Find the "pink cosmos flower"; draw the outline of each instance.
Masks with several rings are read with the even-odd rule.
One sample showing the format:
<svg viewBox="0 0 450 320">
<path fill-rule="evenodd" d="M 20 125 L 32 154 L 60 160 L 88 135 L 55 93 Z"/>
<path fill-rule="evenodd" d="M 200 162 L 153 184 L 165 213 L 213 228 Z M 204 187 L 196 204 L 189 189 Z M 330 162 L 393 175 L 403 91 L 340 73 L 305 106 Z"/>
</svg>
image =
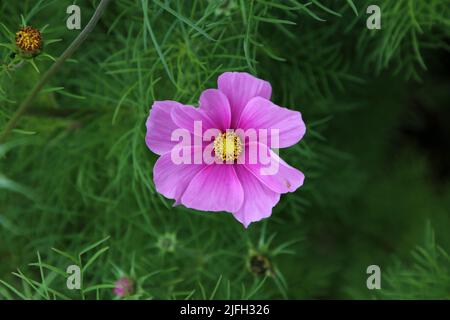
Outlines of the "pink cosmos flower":
<svg viewBox="0 0 450 320">
<path fill-rule="evenodd" d="M 119 297 L 124 297 L 133 293 L 133 281 L 126 277 L 122 277 L 115 282 L 115 286 L 113 290 L 114 294 Z"/>
<path fill-rule="evenodd" d="M 189 208 L 205 211 L 224 211 L 229 212 L 246 227 L 251 223 L 271 216 L 272 208 L 279 202 L 281 194 L 294 191 L 303 184 L 304 176 L 302 172 L 290 166 L 279 157 L 272 148 L 286 148 L 299 142 L 304 135 L 306 129 L 300 113 L 276 105 L 270 101 L 272 89 L 270 84 L 247 73 L 239 72 L 226 72 L 218 77 L 218 89 L 207 89 L 200 96 L 198 108 L 173 101 L 154 101 L 146 124 L 147 128 L 146 143 L 149 149 L 160 156 L 153 169 L 153 174 L 156 190 L 166 197 L 175 200 L 175 205 L 181 204 Z M 183 154 L 193 159 L 195 152 L 205 151 L 208 145 L 216 157 L 227 162 L 201 163 L 174 163 L 172 151 L 179 146 L 179 141 L 173 141 L 172 133 L 179 129 L 186 129 L 194 140 L 199 134 L 195 127 L 195 122 L 202 122 L 201 135 L 209 129 L 215 129 L 217 133 L 211 140 L 195 145 L 184 142 L 181 148 Z M 263 140 L 259 134 L 256 141 L 237 133 L 239 129 L 244 131 L 252 129 L 268 132 L 268 137 Z M 271 164 L 277 164 L 277 171 L 272 174 L 262 174 L 263 169 L 268 167 L 267 161 L 262 161 L 263 156 L 268 157 Z M 259 151 L 256 162 L 247 161 L 253 147 Z"/>
</svg>

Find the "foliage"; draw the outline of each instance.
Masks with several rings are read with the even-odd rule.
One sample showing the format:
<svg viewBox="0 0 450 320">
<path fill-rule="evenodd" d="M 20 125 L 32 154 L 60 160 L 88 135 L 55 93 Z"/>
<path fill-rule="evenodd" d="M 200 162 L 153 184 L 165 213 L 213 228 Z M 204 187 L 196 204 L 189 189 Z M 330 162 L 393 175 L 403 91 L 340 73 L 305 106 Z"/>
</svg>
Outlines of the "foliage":
<svg viewBox="0 0 450 320">
<path fill-rule="evenodd" d="M 87 41 L 43 89 L 6 143 L 0 145 L 0 299 L 111 299 L 114 281 L 124 275 L 134 278 L 138 288 L 130 298 L 142 299 L 235 298 L 449 298 L 449 175 L 434 179 L 435 157 L 449 166 L 441 150 L 446 150 L 447 125 L 429 140 L 436 144 L 421 146 L 417 137 L 409 134 L 413 129 L 428 137 L 429 131 L 419 131 L 428 124 L 416 107 L 444 120 L 448 100 L 449 76 L 443 72 L 448 53 L 449 9 L 447 0 L 354 1 L 350 0 L 226 0 L 114 0 Z M 232 70 L 246 71 L 272 82 L 274 103 L 301 111 L 308 128 L 303 142 L 288 150 L 280 150 L 283 158 L 306 174 L 305 185 L 295 193 L 284 196 L 270 219 L 250 226 L 247 231 L 228 214 L 199 212 L 173 205 L 156 192 L 152 180 L 152 167 L 157 157 L 144 146 L 145 120 L 153 100 L 173 99 L 195 106 L 203 89 L 213 87 L 219 73 Z M 47 55 L 57 58 L 80 31 L 66 30 L 66 9 L 73 1 L 27 0 L 0 2 L 0 43 L 11 43 L 11 34 L 25 23 L 40 28 L 47 24 L 45 39 L 63 39 L 46 48 Z M 10 69 L 16 62 L 8 45 L 0 48 L 0 131 L 41 76 L 29 63 Z M 386 290 L 376 295 L 365 288 L 366 266 L 378 263 L 383 270 L 388 269 Z M 67 266 L 72 263 L 85 265 L 82 291 L 69 291 L 65 286 Z M 423 249 L 415 250 L 415 266 L 408 265 L 409 251 L 421 242 L 424 221 L 429 220 L 438 236 Z M 382 30 L 366 29 L 367 5 L 379 4 L 382 11 Z M 86 23 L 100 1 L 75 1 L 82 9 L 82 25 Z M 51 66 L 51 58 L 33 62 L 41 72 Z"/>
</svg>

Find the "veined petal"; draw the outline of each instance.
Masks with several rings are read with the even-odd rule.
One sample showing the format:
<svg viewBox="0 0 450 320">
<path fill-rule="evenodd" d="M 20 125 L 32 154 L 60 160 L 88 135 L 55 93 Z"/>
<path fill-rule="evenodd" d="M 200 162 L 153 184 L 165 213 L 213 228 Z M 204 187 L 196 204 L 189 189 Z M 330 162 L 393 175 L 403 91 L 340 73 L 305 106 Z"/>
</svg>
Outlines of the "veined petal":
<svg viewBox="0 0 450 320">
<path fill-rule="evenodd" d="M 259 79 L 245 72 L 226 72 L 218 77 L 218 89 L 226 95 L 230 104 L 231 114 L 231 127 L 235 129 L 242 111 L 248 102 L 254 97 L 259 96 L 268 99 L 271 97 L 272 89 L 269 82 Z"/>
<path fill-rule="evenodd" d="M 207 89 L 201 94 L 199 102 L 200 108 L 214 123 L 217 129 L 221 130 L 223 132 L 230 128 L 231 116 L 231 112 L 229 102 L 226 96 L 220 91 L 216 89 Z"/>
<path fill-rule="evenodd" d="M 196 174 L 207 166 L 204 164 L 194 164 L 193 151 L 202 152 L 202 147 L 196 147 L 186 146 L 181 149 L 180 153 L 181 155 L 185 152 L 188 152 L 191 164 L 177 164 L 173 161 L 171 152 L 168 152 L 163 155 L 157 160 L 153 169 L 153 175 L 155 187 L 158 192 L 170 199 L 174 199 L 178 202 L 189 184 Z"/>
<path fill-rule="evenodd" d="M 211 128 L 215 128 L 215 124 L 206 113 L 202 110 L 198 108 L 188 105 L 179 105 L 181 106 L 176 106 L 172 109 L 171 114 L 172 121 L 180 128 L 185 129 L 194 134 L 196 134 L 194 127 L 195 123 L 201 123 L 202 130 L 197 135 L 202 135 L 204 131 Z"/>
<path fill-rule="evenodd" d="M 244 130 L 251 129 L 267 129 L 266 144 L 270 147 L 272 147 L 272 140 L 273 130 L 278 130 L 278 144 L 277 148 L 283 148 L 291 146 L 299 142 L 304 135 L 306 130 L 306 127 L 304 123 L 300 112 L 281 107 L 262 97 L 255 97 L 248 102 L 243 111 L 237 127 Z"/>
<path fill-rule="evenodd" d="M 173 146 L 178 142 L 175 141 L 171 141 L 171 133 L 179 127 L 172 121 L 171 112 L 176 107 L 181 107 L 182 105 L 175 101 L 168 101 L 155 101 L 152 106 L 146 122 L 146 126 L 147 130 L 145 140 L 147 145 L 152 152 L 161 155 L 171 150 Z"/>
<path fill-rule="evenodd" d="M 242 205 L 244 197 L 243 189 L 234 169 L 234 165 L 220 164 L 211 164 L 196 174 L 188 186 L 181 199 L 181 203 L 187 207 L 205 211 L 219 211 L 236 212 Z"/>
<path fill-rule="evenodd" d="M 249 143 L 245 149 L 245 158 L 249 157 L 248 152 L 257 152 L 256 163 L 252 163 L 247 159 L 243 165 L 260 181 L 271 190 L 278 193 L 282 193 L 293 192 L 301 186 L 303 185 L 304 179 L 304 173 L 289 165 L 278 156 L 278 155 L 265 145 L 257 143 Z M 263 154 L 264 158 L 260 155 Z"/>
<path fill-rule="evenodd" d="M 247 228 L 250 223 L 255 222 L 268 217 L 272 214 L 272 208 L 279 202 L 280 194 L 271 190 L 256 178 L 245 166 L 237 165 L 235 168 L 238 178 L 242 185 L 244 193 L 244 200 L 240 209 L 232 214 L 239 221 Z"/>
</svg>

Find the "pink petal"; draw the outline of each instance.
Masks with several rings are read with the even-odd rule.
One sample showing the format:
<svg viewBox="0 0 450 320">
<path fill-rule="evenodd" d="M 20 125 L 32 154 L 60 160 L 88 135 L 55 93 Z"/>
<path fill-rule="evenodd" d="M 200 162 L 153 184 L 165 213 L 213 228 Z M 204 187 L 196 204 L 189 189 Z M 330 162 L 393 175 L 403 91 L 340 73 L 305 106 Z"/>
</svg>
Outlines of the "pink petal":
<svg viewBox="0 0 450 320">
<path fill-rule="evenodd" d="M 306 127 L 304 123 L 300 112 L 281 107 L 264 98 L 256 97 L 249 101 L 242 112 L 238 127 L 244 130 L 251 129 L 267 129 L 267 145 L 272 147 L 271 140 L 271 130 L 276 129 L 278 130 L 279 140 L 277 148 L 283 148 L 291 146 L 299 142 L 305 133 Z"/>
<path fill-rule="evenodd" d="M 216 127 L 214 123 L 204 111 L 198 108 L 192 106 L 186 105 L 181 105 L 173 108 L 171 114 L 172 119 L 175 124 L 180 128 L 186 129 L 192 133 L 194 133 L 194 125 L 196 121 L 201 122 L 202 130 L 199 134 L 203 134 L 204 131 L 210 128 L 214 128 Z"/>
<path fill-rule="evenodd" d="M 232 120 L 231 121 L 231 127 L 236 129 L 236 126 L 242 111 L 248 102 L 255 97 L 260 96 L 270 100 L 272 89 L 270 83 L 266 81 L 257 78 L 245 72 L 226 72 L 218 77 L 218 89 L 226 95 L 230 104 Z"/>
<path fill-rule="evenodd" d="M 171 140 L 171 133 L 178 127 L 172 120 L 171 113 L 174 108 L 178 106 L 182 106 L 181 104 L 175 101 L 155 101 L 153 104 L 146 122 L 147 131 L 145 139 L 147 145 L 152 152 L 161 155 L 171 150 L 172 148 L 177 142 Z"/>
<path fill-rule="evenodd" d="M 221 211 L 236 212 L 242 205 L 244 197 L 243 189 L 234 169 L 234 165 L 222 164 L 211 164 L 198 173 L 192 180 L 186 190 L 181 199 L 181 203 L 187 207 L 205 211 Z"/>
<path fill-rule="evenodd" d="M 275 153 L 266 146 L 262 144 L 249 143 L 245 148 L 246 158 L 250 149 L 258 150 L 258 155 L 260 147 L 267 156 L 267 160 L 262 161 L 260 155 L 258 158 L 258 163 L 253 164 L 246 160 L 244 165 L 257 179 L 274 192 L 281 193 L 293 192 L 301 186 L 303 185 L 304 179 L 304 174 L 300 171 L 290 166 Z M 262 174 L 262 169 L 267 169 L 272 166 L 278 169 L 272 174 Z"/>
<path fill-rule="evenodd" d="M 240 165 L 236 165 L 235 168 L 237 175 L 242 185 L 244 192 L 244 203 L 238 211 L 233 213 L 234 217 L 239 221 L 247 228 L 250 223 L 255 222 L 268 217 L 272 214 L 272 209 L 278 202 L 280 198 L 280 194 L 271 190 L 263 184 L 244 166 Z"/>
<path fill-rule="evenodd" d="M 217 129 L 224 131 L 230 128 L 231 116 L 231 112 L 229 103 L 227 97 L 220 91 L 216 89 L 207 89 L 201 94 L 199 102 L 200 108 L 214 123 Z"/>
<path fill-rule="evenodd" d="M 184 147 L 182 152 L 187 152 L 191 153 L 191 164 L 176 164 L 172 161 L 171 152 L 169 152 L 161 156 L 156 162 L 153 171 L 154 184 L 157 191 L 159 193 L 170 199 L 175 199 L 177 203 L 179 202 L 181 197 L 189 184 L 196 174 L 202 170 L 207 165 L 201 164 L 193 164 L 193 151 L 201 151 L 201 147 Z"/>
</svg>

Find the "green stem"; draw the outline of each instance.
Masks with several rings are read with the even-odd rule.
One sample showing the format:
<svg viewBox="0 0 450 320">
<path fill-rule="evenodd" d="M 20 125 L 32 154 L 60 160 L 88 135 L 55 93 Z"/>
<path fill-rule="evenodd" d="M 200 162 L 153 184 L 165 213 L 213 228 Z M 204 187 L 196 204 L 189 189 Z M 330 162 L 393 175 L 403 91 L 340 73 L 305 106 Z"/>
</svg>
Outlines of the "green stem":
<svg viewBox="0 0 450 320">
<path fill-rule="evenodd" d="M 101 0 L 94 14 L 84 29 L 47 71 L 33 89 L 26 99 L 22 103 L 12 117 L 8 122 L 0 135 L 0 143 L 3 143 L 12 130 L 16 125 L 18 121 L 27 110 L 34 99 L 47 82 L 56 72 L 62 65 L 79 47 L 86 39 L 91 32 L 92 32 L 101 16 L 105 10 L 110 0 Z"/>
</svg>

